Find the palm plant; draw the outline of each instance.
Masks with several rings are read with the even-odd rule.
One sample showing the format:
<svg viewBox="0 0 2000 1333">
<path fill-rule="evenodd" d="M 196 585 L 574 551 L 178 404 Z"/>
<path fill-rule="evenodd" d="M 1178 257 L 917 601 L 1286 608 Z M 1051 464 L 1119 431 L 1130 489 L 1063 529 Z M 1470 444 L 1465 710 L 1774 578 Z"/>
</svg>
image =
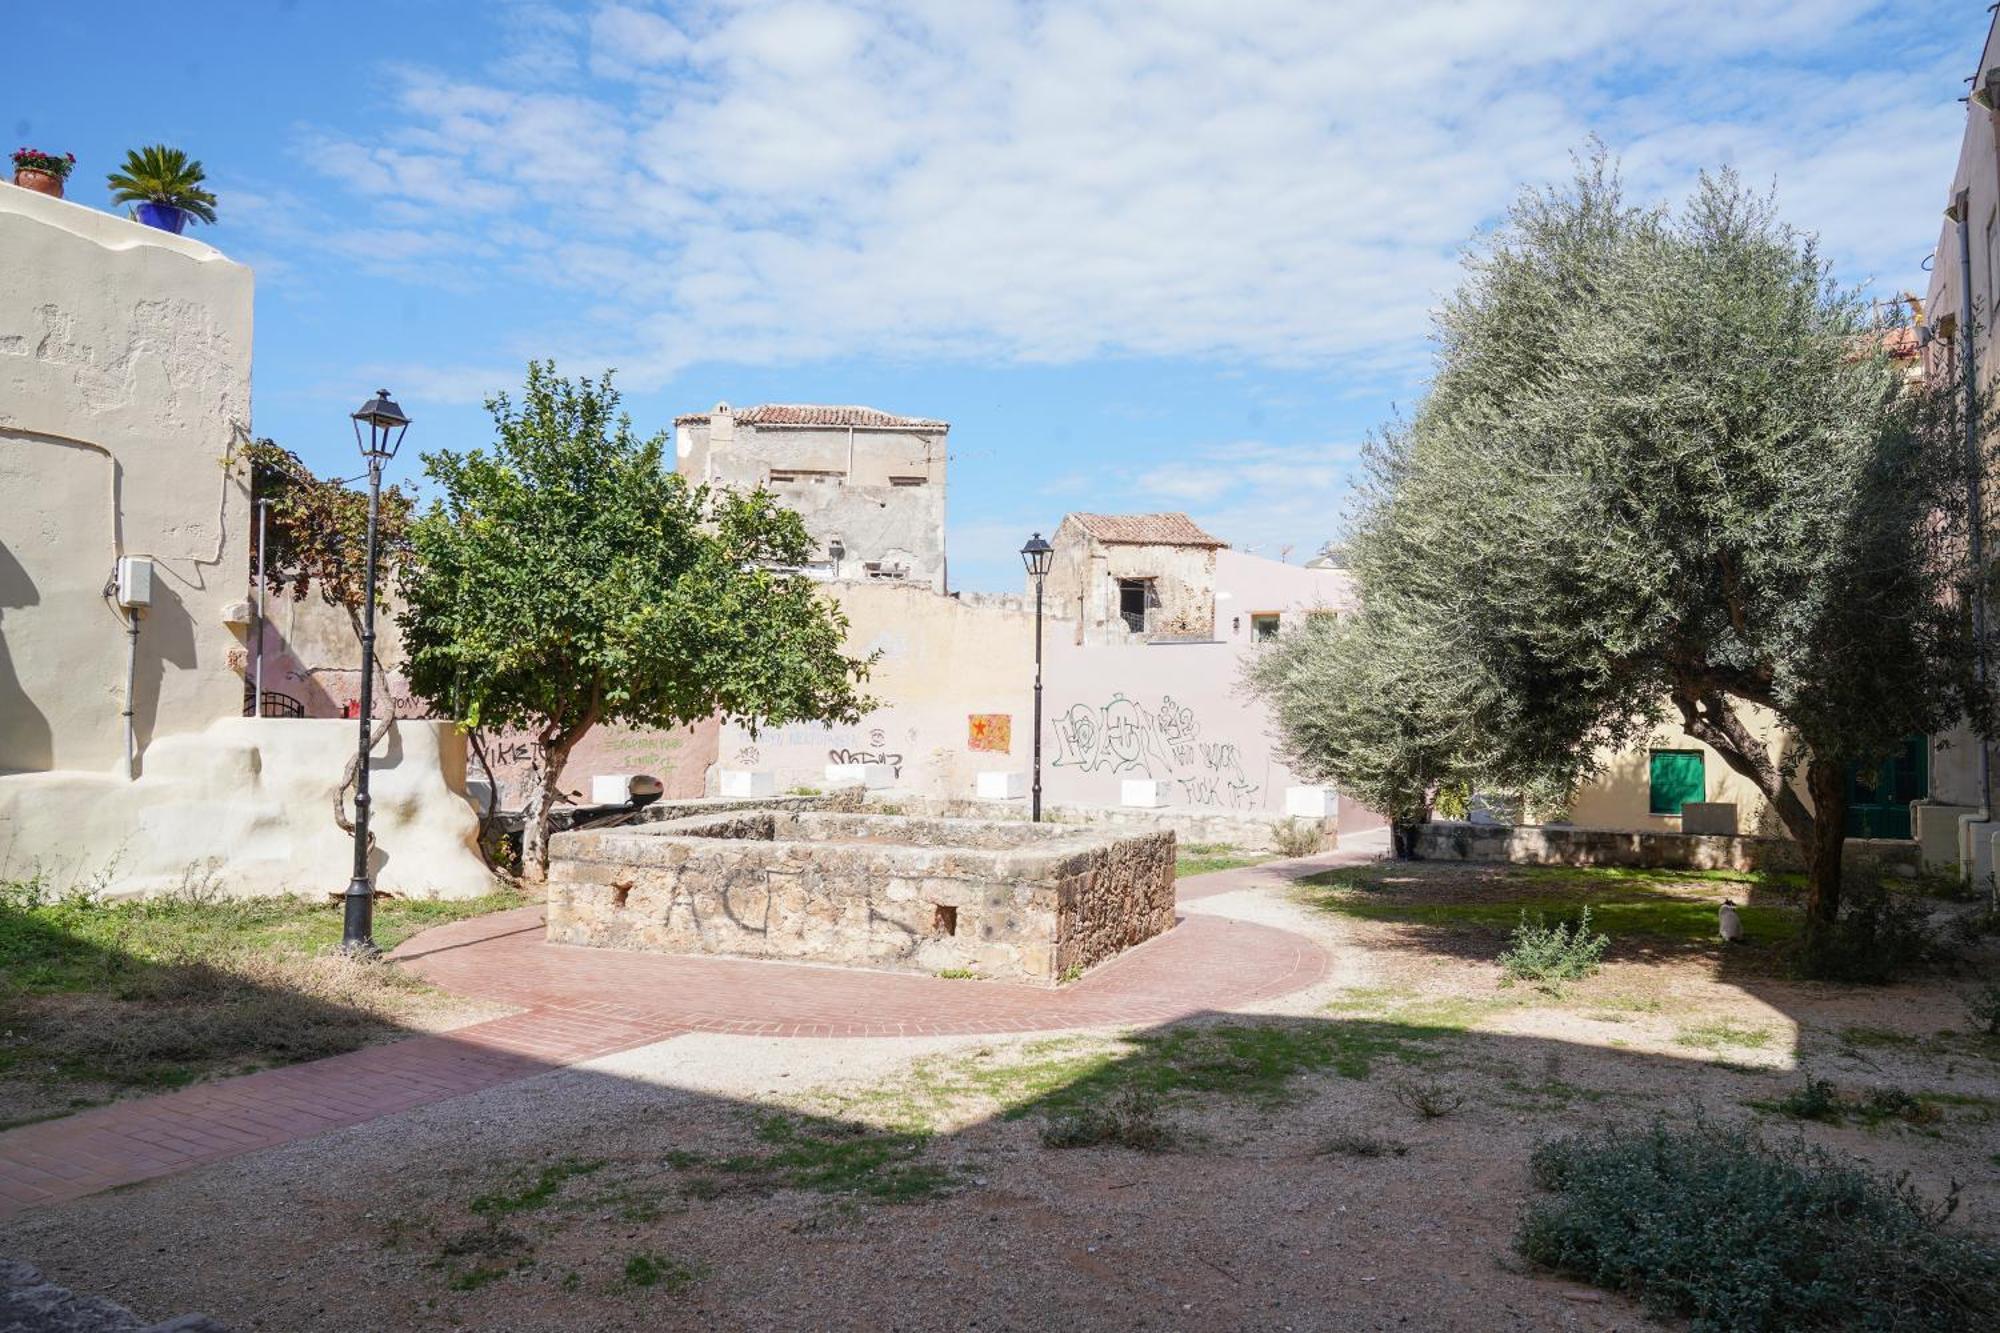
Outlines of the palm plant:
<svg viewBox="0 0 2000 1333">
<path fill-rule="evenodd" d="M 205 175 L 201 162 L 191 159 L 181 150 L 163 145 L 155 145 L 129 151 L 122 169 L 108 175 L 107 182 L 116 203 L 149 203 L 177 208 L 205 223 L 214 224 L 216 196 L 202 187 Z"/>
</svg>

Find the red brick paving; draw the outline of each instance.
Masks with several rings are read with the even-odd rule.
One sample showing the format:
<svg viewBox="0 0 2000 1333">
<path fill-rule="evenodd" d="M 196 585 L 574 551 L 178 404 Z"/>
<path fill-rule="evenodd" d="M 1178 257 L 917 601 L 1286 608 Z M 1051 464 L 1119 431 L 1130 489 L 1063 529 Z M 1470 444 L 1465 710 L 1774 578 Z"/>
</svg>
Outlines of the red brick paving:
<svg viewBox="0 0 2000 1333">
<path fill-rule="evenodd" d="M 820 1037 L 948 1035 L 1166 1023 L 1202 1012 L 1232 1009 L 1300 990 L 1324 976 L 1329 959 L 1313 942 L 1281 930 L 1215 915 L 1189 914 L 1172 930 L 1060 990 L 793 964 L 633 953 L 549 944 L 542 938 L 539 908 L 526 908 L 436 928 L 408 941 L 394 954 L 405 966 L 448 990 L 522 1006 L 522 1012 L 464 1028 L 94 1109 L 0 1134 L 0 1216 L 226 1159 L 507 1083 L 575 1062 L 697 1030 L 759 1036 Z M 1183 899 L 1209 897 L 1359 858 L 1351 852 L 1289 865 L 1225 872 L 1184 883 Z"/>
</svg>

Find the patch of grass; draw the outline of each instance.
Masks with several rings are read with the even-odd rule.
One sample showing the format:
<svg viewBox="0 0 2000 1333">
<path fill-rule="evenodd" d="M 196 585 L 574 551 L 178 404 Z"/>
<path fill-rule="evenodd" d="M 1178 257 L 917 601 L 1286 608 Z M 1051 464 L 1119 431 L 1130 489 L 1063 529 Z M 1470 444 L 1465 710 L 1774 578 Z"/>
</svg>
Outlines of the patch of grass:
<svg viewBox="0 0 2000 1333">
<path fill-rule="evenodd" d="M 1724 1048 L 1762 1049 L 1770 1043 L 1773 1034 L 1770 1029 L 1753 1027 L 1724 1019 L 1684 1026 L 1677 1031 L 1673 1039 L 1677 1045 L 1720 1052 Z"/>
<path fill-rule="evenodd" d="M 1084 1106 L 1046 1121 L 1040 1137 L 1044 1146 L 1054 1149 L 1113 1146 L 1146 1152 L 1163 1152 L 1177 1146 L 1178 1135 L 1161 1117 L 1159 1097 L 1128 1085 L 1103 1106 Z"/>
<path fill-rule="evenodd" d="M 1718 941 L 1717 902 L 1704 895 L 1672 892 L 1676 885 L 1747 883 L 1783 894 L 1797 877 L 1713 872 L 1642 871 L 1617 868 L 1509 867 L 1455 884 L 1407 867 L 1341 867 L 1301 879 L 1300 884 L 1320 889 L 1308 899 L 1319 909 L 1366 920 L 1407 923 L 1449 930 L 1503 932 L 1516 925 L 1523 912 L 1553 920 L 1572 917 L 1587 901 L 1597 926 L 1615 937 L 1640 937 L 1681 942 Z M 1791 906 L 1760 904 L 1738 906 L 1747 934 L 1753 939 L 1784 940 L 1795 934 L 1799 913 Z"/>
<path fill-rule="evenodd" d="M 670 1292 L 680 1291 L 700 1280 L 708 1271 L 705 1265 L 696 1264 L 648 1252 L 629 1255 L 623 1268 L 622 1278 L 625 1286 L 642 1289 L 661 1287 Z"/>
<path fill-rule="evenodd" d="M 1222 843 L 1188 843 L 1180 845 L 1177 852 L 1176 875 L 1179 878 L 1254 865 L 1273 859 L 1270 854 L 1248 853 Z"/>
<path fill-rule="evenodd" d="M 2000 1317 L 2000 1253 L 1947 1227 L 1957 1203 L 1956 1187 L 1943 1205 L 1929 1205 L 1902 1179 L 1885 1182 L 1852 1163 L 1803 1144 L 1769 1146 L 1744 1131 L 1701 1123 L 1682 1131 L 1659 1124 L 1639 1133 L 1615 1130 L 1554 1140 L 1535 1149 L 1531 1164 L 1534 1182 L 1551 1196 L 1528 1205 L 1514 1242 L 1527 1259 L 1569 1276 L 1637 1297 L 1650 1314 L 1690 1319 L 1696 1329 L 1890 1328 L 1925 1333 L 1993 1326 Z"/>
<path fill-rule="evenodd" d="M 972 968 L 949 968 L 938 971 L 934 975 L 941 979 L 962 979 L 969 980 L 978 979 L 980 974 Z"/>
<path fill-rule="evenodd" d="M 765 1149 L 737 1154 L 704 1164 L 737 1182 L 739 1188 L 789 1188 L 884 1203 L 911 1203 L 940 1196 L 952 1190 L 955 1178 L 949 1169 L 919 1160 L 929 1144 L 929 1134 L 912 1132 L 885 1132 L 849 1122 L 776 1114 L 760 1117 L 755 1134 Z M 702 1188 L 689 1183 L 682 1190 L 699 1196 Z"/>
<path fill-rule="evenodd" d="M 226 898 L 196 875 L 180 891 L 159 898 L 109 903 L 80 892 L 55 893 L 40 879 L 0 883 L 0 1001 L 12 1039 L 0 1053 L 0 1078 L 29 1113 L 129 1089 L 152 1090 L 180 1086 L 208 1077 L 343 1053 L 397 1031 L 400 1019 L 433 992 L 393 965 L 335 956 L 342 923 L 338 904 L 299 898 Z M 376 937 L 386 948 L 431 925 L 520 905 L 526 899 L 510 891 L 468 901 L 383 900 L 376 908 Z"/>
<path fill-rule="evenodd" d="M 1797 1119 L 1838 1125 L 1854 1118 L 1870 1129 L 1894 1120 L 1920 1129 L 1945 1119 L 1947 1107 L 1977 1108 L 1991 1118 L 1992 1100 L 1972 1095 L 1946 1092 L 1912 1091 L 1893 1086 L 1876 1086 L 1857 1092 L 1844 1092 L 1828 1080 L 1806 1076 L 1803 1085 L 1780 1099 L 1748 1101 L 1747 1106 Z"/>
<path fill-rule="evenodd" d="M 471 1211 L 482 1216 L 495 1217 L 541 1209 L 552 1202 L 565 1183 L 574 1178 L 595 1173 L 605 1165 L 604 1159 L 565 1158 L 539 1169 L 528 1183 L 515 1189 L 494 1191 L 474 1197 L 470 1205 Z"/>
<path fill-rule="evenodd" d="M 1587 978 L 1597 972 L 1610 942 L 1608 935 L 1592 932 L 1592 907 L 1585 906 L 1576 922 L 1560 922 L 1550 927 L 1538 913 L 1532 918 L 1524 911 L 1499 960 L 1505 974 L 1505 985 L 1517 980 L 1529 981 L 1557 996 L 1566 984 Z"/>
</svg>

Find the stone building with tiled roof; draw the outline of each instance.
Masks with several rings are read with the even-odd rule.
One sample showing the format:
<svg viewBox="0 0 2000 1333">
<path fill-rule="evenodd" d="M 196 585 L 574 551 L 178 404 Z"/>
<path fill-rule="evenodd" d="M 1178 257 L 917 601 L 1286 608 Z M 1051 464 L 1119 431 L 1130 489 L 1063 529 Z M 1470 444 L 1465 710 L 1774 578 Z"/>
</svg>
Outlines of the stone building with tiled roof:
<svg viewBox="0 0 2000 1333">
<path fill-rule="evenodd" d="M 1206 641 L 1214 639 L 1216 552 L 1228 546 L 1181 512 L 1110 515 L 1077 512 L 1065 516 L 1052 539 L 1054 554 L 1046 591 L 1053 615 L 1076 618 L 1078 642 L 1149 642 Z"/>
<path fill-rule="evenodd" d="M 709 411 L 675 418 L 677 469 L 692 481 L 748 489 L 764 486 L 802 517 L 818 548 L 808 572 L 830 580 L 904 582 L 946 591 L 945 498 L 948 422 L 851 405 L 766 404 L 733 410 L 726 402 Z"/>
</svg>

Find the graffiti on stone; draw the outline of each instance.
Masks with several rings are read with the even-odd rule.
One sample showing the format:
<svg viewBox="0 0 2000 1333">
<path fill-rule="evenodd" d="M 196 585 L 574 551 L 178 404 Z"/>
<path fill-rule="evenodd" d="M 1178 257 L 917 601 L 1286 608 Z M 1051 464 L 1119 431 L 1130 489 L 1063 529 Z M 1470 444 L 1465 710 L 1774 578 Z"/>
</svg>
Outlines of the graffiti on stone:
<svg viewBox="0 0 2000 1333">
<path fill-rule="evenodd" d="M 1234 742 L 1201 740 L 1201 726 L 1192 709 L 1163 694 L 1157 707 L 1147 709 L 1119 692 L 1102 706 L 1076 704 L 1052 718 L 1055 767 L 1175 781 L 1187 803 L 1234 808 L 1255 808 L 1262 788 L 1245 774 L 1241 751 Z"/>
</svg>

